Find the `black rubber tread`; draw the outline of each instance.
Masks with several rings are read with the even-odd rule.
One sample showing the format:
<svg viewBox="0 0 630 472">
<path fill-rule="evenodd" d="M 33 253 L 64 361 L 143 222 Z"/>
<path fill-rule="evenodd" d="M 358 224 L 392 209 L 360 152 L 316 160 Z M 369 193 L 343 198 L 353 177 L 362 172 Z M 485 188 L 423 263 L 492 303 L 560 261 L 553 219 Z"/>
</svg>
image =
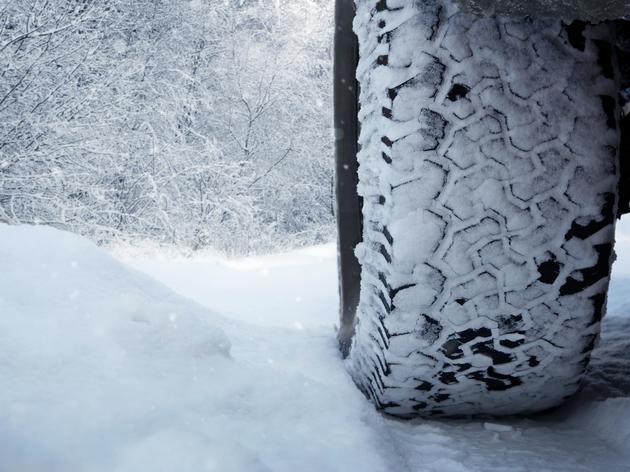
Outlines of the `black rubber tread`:
<svg viewBox="0 0 630 472">
<path fill-rule="evenodd" d="M 630 18 L 615 20 L 615 31 L 616 35 L 615 48 L 615 53 L 620 70 L 619 74 L 620 80 L 620 105 L 624 111 L 620 123 L 621 136 L 620 151 L 620 163 L 619 201 L 618 216 L 625 214 L 630 213 Z"/>
<path fill-rule="evenodd" d="M 358 76 L 361 87 L 359 182 L 364 221 L 363 241 L 356 251 L 363 269 L 357 328 L 348 364 L 357 385 L 380 409 L 395 416 L 527 413 L 552 407 L 575 392 L 599 332 L 599 322 L 605 308 L 617 208 L 618 160 L 618 108 L 608 26 L 568 28 L 559 21 L 470 17 L 460 13 L 447 1 L 358 0 L 355 28 L 361 42 Z"/>
<path fill-rule="evenodd" d="M 361 267 L 354 254 L 354 249 L 361 240 L 362 234 L 361 198 L 357 195 L 357 186 L 358 182 L 356 157 L 358 149 L 358 125 L 357 121 L 358 97 L 356 77 L 356 65 L 358 58 L 358 48 L 357 39 L 352 29 L 352 21 L 355 9 L 353 0 L 336 0 L 335 6 L 334 81 L 335 166 L 336 209 L 339 279 L 340 323 L 338 334 L 339 347 L 344 357 L 348 355 L 354 331 L 355 316 L 359 300 Z"/>
</svg>

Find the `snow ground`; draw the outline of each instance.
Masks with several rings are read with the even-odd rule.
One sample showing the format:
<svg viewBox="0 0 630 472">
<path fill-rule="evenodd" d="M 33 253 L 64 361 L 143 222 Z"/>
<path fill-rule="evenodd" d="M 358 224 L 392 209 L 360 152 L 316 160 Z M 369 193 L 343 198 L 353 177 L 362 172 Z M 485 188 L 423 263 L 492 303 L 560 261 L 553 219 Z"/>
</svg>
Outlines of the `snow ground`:
<svg viewBox="0 0 630 472">
<path fill-rule="evenodd" d="M 507 471 L 630 471 L 630 315 L 630 281 L 616 271 L 603 338 L 582 393 L 560 410 L 528 419 L 502 419 L 399 422 L 377 414 L 350 382 L 336 349 L 333 326 L 337 315 L 335 249 L 329 245 L 286 254 L 227 262 L 211 255 L 188 259 L 118 252 L 117 260 L 79 237 L 44 227 L 0 227 L 0 265 L 3 269 L 0 302 L 0 471 L 366 471 L 438 471 L 442 472 Z"/>
</svg>

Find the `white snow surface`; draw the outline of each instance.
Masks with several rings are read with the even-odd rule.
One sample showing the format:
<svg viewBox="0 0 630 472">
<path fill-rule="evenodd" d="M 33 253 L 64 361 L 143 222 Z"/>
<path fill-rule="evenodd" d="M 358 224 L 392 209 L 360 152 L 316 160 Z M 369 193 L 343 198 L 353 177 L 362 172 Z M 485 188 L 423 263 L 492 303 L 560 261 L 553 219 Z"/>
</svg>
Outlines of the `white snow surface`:
<svg viewBox="0 0 630 472">
<path fill-rule="evenodd" d="M 604 333 L 582 392 L 560 409 L 537 417 L 398 421 L 379 415 L 353 385 L 336 350 L 334 326 L 337 316 L 336 257 L 334 246 L 324 246 L 278 255 L 229 261 L 207 254 L 188 259 L 118 251 L 115 257 L 77 236 L 44 227 L 0 225 L 0 471 L 362 471 L 426 471 L 447 472 L 490 471 L 630 471 L 630 280 L 621 275 L 612 282 L 609 315 L 604 324 Z"/>
</svg>

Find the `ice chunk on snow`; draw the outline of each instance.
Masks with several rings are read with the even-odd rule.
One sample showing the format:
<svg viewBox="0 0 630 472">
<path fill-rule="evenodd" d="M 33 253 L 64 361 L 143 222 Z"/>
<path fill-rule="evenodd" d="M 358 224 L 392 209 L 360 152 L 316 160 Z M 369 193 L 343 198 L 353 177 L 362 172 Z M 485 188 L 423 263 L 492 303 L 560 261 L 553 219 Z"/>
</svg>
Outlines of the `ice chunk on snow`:
<svg viewBox="0 0 630 472">
<path fill-rule="evenodd" d="M 485 422 L 483 425 L 485 430 L 496 432 L 508 432 L 513 431 L 513 427 L 507 424 L 501 424 L 497 423 Z"/>
</svg>

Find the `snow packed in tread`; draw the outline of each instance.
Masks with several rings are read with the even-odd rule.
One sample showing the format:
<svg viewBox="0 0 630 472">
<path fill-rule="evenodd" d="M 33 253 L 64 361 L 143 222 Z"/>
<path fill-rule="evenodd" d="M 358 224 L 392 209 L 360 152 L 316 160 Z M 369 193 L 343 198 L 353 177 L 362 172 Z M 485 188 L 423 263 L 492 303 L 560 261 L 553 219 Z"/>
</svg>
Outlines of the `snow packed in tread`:
<svg viewBox="0 0 630 472">
<path fill-rule="evenodd" d="M 606 53 L 610 34 L 606 26 L 584 26 L 576 48 L 576 33 L 560 21 L 475 17 L 459 12 L 451 1 L 359 0 L 354 26 L 361 46 L 357 76 L 361 85 L 359 194 L 364 197 L 364 240 L 356 251 L 363 268 L 357 330 L 347 365 L 360 389 L 382 409 L 395 416 L 524 413 L 550 408 L 575 392 L 598 334 L 611 263 L 618 176 L 617 151 L 618 141 L 616 87 Z"/>
</svg>

